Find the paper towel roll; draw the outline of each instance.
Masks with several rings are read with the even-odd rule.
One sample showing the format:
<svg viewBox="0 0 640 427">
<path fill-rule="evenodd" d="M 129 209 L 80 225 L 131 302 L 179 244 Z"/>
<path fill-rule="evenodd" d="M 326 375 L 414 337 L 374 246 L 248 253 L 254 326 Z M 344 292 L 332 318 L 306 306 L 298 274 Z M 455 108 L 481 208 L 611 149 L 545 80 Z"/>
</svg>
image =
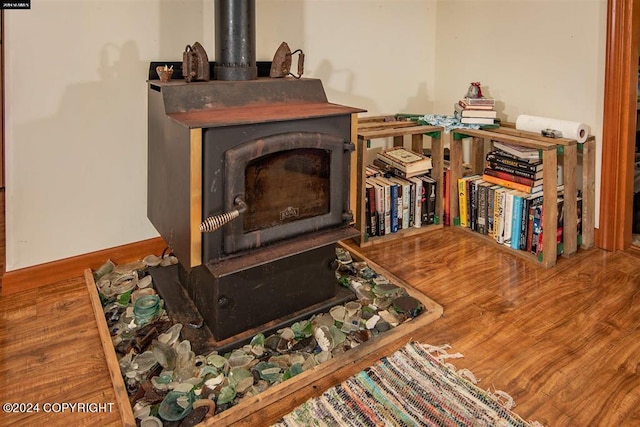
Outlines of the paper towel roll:
<svg viewBox="0 0 640 427">
<path fill-rule="evenodd" d="M 516 129 L 526 131 L 539 133 L 544 129 L 552 129 L 561 131 L 564 138 L 575 139 L 580 143 L 584 143 L 589 135 L 590 131 L 589 126 L 581 122 L 575 122 L 543 117 L 526 115 L 519 115 L 516 121 Z"/>
</svg>

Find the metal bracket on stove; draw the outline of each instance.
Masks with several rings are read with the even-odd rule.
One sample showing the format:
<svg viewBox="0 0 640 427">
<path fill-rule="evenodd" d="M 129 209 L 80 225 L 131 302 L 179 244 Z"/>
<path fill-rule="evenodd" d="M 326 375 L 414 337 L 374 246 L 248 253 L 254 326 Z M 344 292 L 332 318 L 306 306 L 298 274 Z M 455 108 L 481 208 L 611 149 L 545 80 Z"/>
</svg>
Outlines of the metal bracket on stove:
<svg viewBox="0 0 640 427">
<path fill-rule="evenodd" d="M 211 216 L 206 219 L 201 223 L 199 228 L 201 232 L 206 233 L 212 232 L 220 228 L 226 224 L 230 222 L 239 217 L 240 214 L 246 211 L 247 206 L 243 199 L 238 195 L 234 200 L 234 206 L 237 208 L 229 212 L 222 213 L 217 215 Z"/>
</svg>

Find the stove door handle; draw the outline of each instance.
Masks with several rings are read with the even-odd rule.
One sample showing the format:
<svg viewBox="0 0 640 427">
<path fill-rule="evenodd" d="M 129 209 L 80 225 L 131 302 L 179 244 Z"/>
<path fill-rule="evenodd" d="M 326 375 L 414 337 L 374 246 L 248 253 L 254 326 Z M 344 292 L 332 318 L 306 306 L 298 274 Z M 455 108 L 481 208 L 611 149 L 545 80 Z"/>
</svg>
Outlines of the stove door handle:
<svg viewBox="0 0 640 427">
<path fill-rule="evenodd" d="M 247 206 L 243 199 L 239 196 L 234 199 L 234 205 L 237 207 L 234 210 L 216 215 L 211 216 L 207 218 L 201 223 L 199 228 L 201 232 L 206 233 L 215 231 L 223 226 L 228 223 L 239 217 L 240 214 L 246 211 Z"/>
</svg>

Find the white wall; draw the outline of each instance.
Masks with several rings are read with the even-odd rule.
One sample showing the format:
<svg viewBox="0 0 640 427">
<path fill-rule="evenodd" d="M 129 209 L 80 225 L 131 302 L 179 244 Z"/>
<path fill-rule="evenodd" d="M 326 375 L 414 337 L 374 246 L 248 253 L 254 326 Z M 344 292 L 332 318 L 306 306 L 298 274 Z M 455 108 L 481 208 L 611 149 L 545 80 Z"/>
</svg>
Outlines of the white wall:
<svg viewBox="0 0 640 427">
<path fill-rule="evenodd" d="M 7 271 L 158 236 L 146 217 L 146 79 L 149 61 L 161 59 L 181 60 L 185 45 L 202 39 L 204 2 L 190 1 L 188 9 L 182 1 L 135 0 L 75 1 L 50 0 L 33 3 L 29 11 L 6 11 L 6 175 Z"/>
<path fill-rule="evenodd" d="M 257 0 L 259 20 L 257 50 L 264 60 L 270 60 L 281 41 L 286 41 L 292 50 L 300 48 L 305 52 L 305 76 L 320 78 L 323 83 L 330 102 L 358 107 L 368 110 L 366 115 L 432 111 L 434 100 L 435 65 L 434 65 L 436 1 L 414 0 L 315 0 L 299 1 Z M 292 69 L 296 69 L 295 60 Z"/>
<path fill-rule="evenodd" d="M 495 97 L 500 119 L 515 122 L 519 114 L 526 114 L 587 123 L 596 137 L 597 159 L 601 159 L 606 33 L 606 0 L 440 0 L 437 9 L 437 29 L 435 110 L 450 113 L 454 102 L 465 94 L 470 82 L 480 81 L 488 95 Z M 601 161 L 596 161 L 596 199 L 599 200 Z M 599 221 L 599 201 L 596 207 L 596 225 Z"/>
<path fill-rule="evenodd" d="M 32 10 L 5 12 L 6 64 L 6 128 L 7 271 L 17 269 L 158 236 L 146 217 L 146 74 L 150 60 L 180 60 L 185 46 L 199 40 L 214 61 L 213 1 L 141 0 L 68 1 L 52 0 L 34 3 Z M 470 81 L 480 80 L 503 104 L 503 118 L 512 119 L 522 112 L 588 122 L 600 140 L 601 130 L 606 0 L 563 1 L 349 0 L 257 0 L 257 60 L 270 60 L 281 41 L 287 41 L 292 49 L 302 48 L 306 53 L 305 76 L 322 78 L 329 101 L 368 109 L 368 114 L 450 112 L 454 101 L 464 94 Z M 524 44 L 527 54 L 518 53 L 517 47 Z"/>
</svg>

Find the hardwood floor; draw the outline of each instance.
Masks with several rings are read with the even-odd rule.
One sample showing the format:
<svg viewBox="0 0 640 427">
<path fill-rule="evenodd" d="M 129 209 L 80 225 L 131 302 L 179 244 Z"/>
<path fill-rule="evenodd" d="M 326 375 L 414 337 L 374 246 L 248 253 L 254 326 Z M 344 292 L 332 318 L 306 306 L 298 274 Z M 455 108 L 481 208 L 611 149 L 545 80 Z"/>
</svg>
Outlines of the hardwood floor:
<svg viewBox="0 0 640 427">
<path fill-rule="evenodd" d="M 424 330 L 417 330 L 413 339 L 433 344 L 447 343 L 466 358 L 454 361 L 457 368 L 469 368 L 481 381 L 478 386 L 507 391 L 517 402 L 516 412 L 526 419 L 537 420 L 548 426 L 603 426 L 640 425 L 640 252 L 635 249 L 613 253 L 597 249 L 581 252 L 569 259 L 561 258 L 555 268 L 545 270 L 531 263 L 520 260 L 460 230 L 446 229 L 441 232 L 359 249 L 362 253 L 441 304 L 444 309 L 443 317 Z"/>
<path fill-rule="evenodd" d="M 468 368 L 481 380 L 478 386 L 507 391 L 516 401 L 515 411 L 526 419 L 539 421 L 548 426 L 615 426 L 640 425 L 640 250 L 612 253 L 597 249 L 581 252 L 569 259 L 560 259 L 556 267 L 548 270 L 519 259 L 464 232 L 450 228 L 357 250 L 444 306 L 444 317 L 414 333 L 412 339 L 433 344 L 450 343 L 453 351 L 466 355 L 453 363 L 459 368 Z M 0 298 L 0 401 L 5 402 L 114 402 L 113 411 L 104 413 L 75 413 L 1 414 L 0 424 L 32 425 L 41 422 L 51 425 L 118 425 L 119 417 L 83 278 L 78 277 L 50 286 Z"/>
</svg>

